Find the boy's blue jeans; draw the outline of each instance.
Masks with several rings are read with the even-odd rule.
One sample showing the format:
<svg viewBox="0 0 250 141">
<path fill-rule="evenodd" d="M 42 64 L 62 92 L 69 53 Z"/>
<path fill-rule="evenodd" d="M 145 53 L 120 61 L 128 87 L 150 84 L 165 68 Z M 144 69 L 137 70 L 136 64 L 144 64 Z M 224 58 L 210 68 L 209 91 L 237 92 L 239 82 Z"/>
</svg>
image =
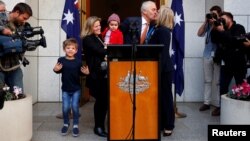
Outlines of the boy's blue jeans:
<svg viewBox="0 0 250 141">
<path fill-rule="evenodd" d="M 72 107 L 73 113 L 73 125 L 78 125 L 79 121 L 79 101 L 81 93 L 81 92 L 82 91 L 78 90 L 74 92 L 70 92 L 62 91 L 62 106 L 63 116 L 64 124 L 68 124 L 69 125 L 70 123 L 69 118 L 69 114 L 71 110 Z"/>
</svg>

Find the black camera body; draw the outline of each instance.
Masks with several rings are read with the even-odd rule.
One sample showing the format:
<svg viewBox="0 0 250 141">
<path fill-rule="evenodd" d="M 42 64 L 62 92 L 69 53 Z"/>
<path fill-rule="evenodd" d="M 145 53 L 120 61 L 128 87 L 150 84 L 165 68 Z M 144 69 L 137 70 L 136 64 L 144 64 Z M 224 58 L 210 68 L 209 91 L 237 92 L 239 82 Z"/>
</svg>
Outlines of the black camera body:
<svg viewBox="0 0 250 141">
<path fill-rule="evenodd" d="M 207 13 L 206 15 L 206 19 L 218 19 L 217 15 L 214 13 Z"/>
<path fill-rule="evenodd" d="M 224 19 L 218 17 L 217 14 L 213 13 L 207 13 L 206 15 L 206 19 L 209 20 L 209 19 L 213 19 L 216 21 L 213 22 L 214 26 L 218 26 L 223 25 L 224 26 L 226 22 L 225 21 Z"/>
<path fill-rule="evenodd" d="M 214 24 L 213 22 L 214 26 L 216 26 L 216 27 L 221 25 L 225 26 L 226 22 L 223 18 L 221 18 L 217 19 L 215 22 L 214 20 Z"/>
</svg>

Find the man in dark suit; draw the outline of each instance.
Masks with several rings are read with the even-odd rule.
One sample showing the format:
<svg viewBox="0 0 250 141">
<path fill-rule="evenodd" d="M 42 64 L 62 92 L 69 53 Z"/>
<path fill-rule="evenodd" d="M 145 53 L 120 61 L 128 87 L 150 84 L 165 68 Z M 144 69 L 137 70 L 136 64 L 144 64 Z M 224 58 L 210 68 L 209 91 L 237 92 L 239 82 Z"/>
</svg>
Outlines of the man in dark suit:
<svg viewBox="0 0 250 141">
<path fill-rule="evenodd" d="M 146 41 L 144 41 L 147 35 L 147 32 L 153 27 L 153 23 L 156 19 L 157 13 L 157 8 L 155 2 L 151 1 L 144 1 L 141 6 L 141 17 L 129 17 L 125 19 L 123 23 L 122 22 L 120 27 L 124 35 L 124 43 L 127 44 L 142 44 Z"/>
</svg>

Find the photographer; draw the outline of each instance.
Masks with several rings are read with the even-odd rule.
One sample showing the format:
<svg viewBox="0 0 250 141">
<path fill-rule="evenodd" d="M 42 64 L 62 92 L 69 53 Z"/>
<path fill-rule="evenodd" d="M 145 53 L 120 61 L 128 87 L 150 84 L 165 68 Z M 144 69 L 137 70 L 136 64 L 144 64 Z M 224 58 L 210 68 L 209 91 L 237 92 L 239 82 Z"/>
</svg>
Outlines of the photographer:
<svg viewBox="0 0 250 141">
<path fill-rule="evenodd" d="M 220 51 L 217 55 L 221 57 L 221 68 L 220 95 L 225 94 L 227 93 L 232 79 L 233 77 L 235 80 L 237 85 L 242 83 L 245 78 L 247 69 L 246 68 L 246 61 L 245 46 L 244 46 L 242 41 L 238 40 L 237 39 L 236 37 L 240 36 L 244 34 L 245 34 L 245 29 L 242 25 L 238 24 L 234 21 L 233 16 L 230 12 L 223 12 L 220 17 L 220 20 L 218 20 L 217 24 L 214 28 L 211 35 L 212 39 L 213 42 L 217 43 L 218 47 L 219 47 Z M 218 114 L 220 114 L 220 111 L 218 111 Z"/>
<path fill-rule="evenodd" d="M 203 60 L 204 80 L 204 100 L 203 104 L 199 109 L 199 111 L 203 111 L 211 109 L 210 108 L 211 101 L 212 95 L 212 82 L 214 81 L 216 85 L 215 88 L 215 93 L 213 93 L 217 97 L 216 101 L 215 106 L 219 108 L 219 86 L 220 68 L 220 64 L 213 59 L 217 48 L 216 44 L 211 41 L 211 31 L 214 27 L 214 23 L 218 18 L 222 11 L 220 7 L 216 5 L 210 8 L 210 13 L 206 14 L 206 17 L 204 22 L 200 27 L 197 34 L 200 38 L 205 36 L 205 47 L 203 53 Z M 216 108 L 212 113 L 213 116 L 216 116 Z"/>
<path fill-rule="evenodd" d="M 23 57 L 23 54 L 20 54 L 14 53 L 12 54 L 11 54 L 0 56 L 0 88 L 4 86 L 6 84 L 11 88 L 11 92 L 13 90 L 13 86 L 17 86 L 23 89 L 23 75 L 22 71 L 20 67 L 20 56 Z M 22 29 L 25 23 L 32 15 L 32 10 L 30 6 L 25 3 L 19 3 L 15 5 L 13 9 L 10 13 L 6 13 L 6 15 L 1 15 L 0 18 L 0 31 L 1 35 L 7 36 L 11 36 L 17 28 L 18 29 Z"/>
</svg>

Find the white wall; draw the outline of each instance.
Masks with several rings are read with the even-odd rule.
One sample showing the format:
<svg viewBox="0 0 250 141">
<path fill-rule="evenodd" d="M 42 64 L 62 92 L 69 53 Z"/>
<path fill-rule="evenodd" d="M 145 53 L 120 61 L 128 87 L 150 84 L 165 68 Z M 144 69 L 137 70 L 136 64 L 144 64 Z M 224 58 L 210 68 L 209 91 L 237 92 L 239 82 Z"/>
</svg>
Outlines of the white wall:
<svg viewBox="0 0 250 141">
<path fill-rule="evenodd" d="M 42 48 L 41 46 L 38 50 L 38 65 L 37 69 L 38 75 L 37 74 L 38 80 L 38 91 L 37 89 L 38 97 L 38 101 L 40 102 L 51 101 L 60 101 L 61 97 L 60 80 L 60 75 L 56 74 L 53 72 L 53 68 L 59 56 L 63 55 L 61 43 L 66 38 L 66 34 L 61 30 L 61 19 L 64 6 L 64 0 L 35 0 L 38 2 L 34 2 L 34 0 L 30 0 L 34 3 L 39 3 L 38 6 L 38 10 L 39 26 L 42 26 L 45 32 L 45 34 L 47 42 L 47 48 Z"/>
<path fill-rule="evenodd" d="M 235 21 L 238 23 L 242 24 L 245 28 L 247 32 L 250 32 L 250 12 L 249 7 L 250 1 L 246 0 L 225 0 L 224 5 L 224 10 L 226 11 L 230 11 L 234 16 Z"/>
<path fill-rule="evenodd" d="M 7 11 L 11 11 L 15 4 L 19 2 L 25 2 L 25 0 L 3 0 L 1 1 L 5 2 Z"/>
</svg>

